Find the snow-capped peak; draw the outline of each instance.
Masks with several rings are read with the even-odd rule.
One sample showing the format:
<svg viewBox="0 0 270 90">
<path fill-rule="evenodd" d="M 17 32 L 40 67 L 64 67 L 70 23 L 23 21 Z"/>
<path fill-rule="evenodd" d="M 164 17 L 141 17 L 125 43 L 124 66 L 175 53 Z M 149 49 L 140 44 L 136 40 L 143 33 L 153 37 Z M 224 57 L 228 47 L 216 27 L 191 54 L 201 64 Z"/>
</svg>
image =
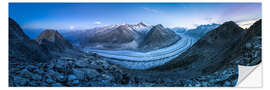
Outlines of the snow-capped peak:
<svg viewBox="0 0 270 90">
<path fill-rule="evenodd" d="M 140 22 L 140 23 L 132 25 L 129 25 L 132 29 L 138 32 L 146 32 L 151 31 L 149 30 L 153 27 L 151 26 L 150 26 L 146 24 L 145 24 L 142 22 Z"/>
</svg>

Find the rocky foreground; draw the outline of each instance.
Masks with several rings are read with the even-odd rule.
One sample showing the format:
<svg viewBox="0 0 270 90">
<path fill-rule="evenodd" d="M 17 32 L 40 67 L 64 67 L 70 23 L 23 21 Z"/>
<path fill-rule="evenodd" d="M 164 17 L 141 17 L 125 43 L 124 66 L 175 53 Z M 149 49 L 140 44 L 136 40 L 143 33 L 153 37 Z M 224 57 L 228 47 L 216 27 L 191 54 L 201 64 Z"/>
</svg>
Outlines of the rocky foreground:
<svg viewBox="0 0 270 90">
<path fill-rule="evenodd" d="M 46 86 L 50 86 L 54 87 L 55 86 L 59 87 L 66 86 L 85 86 L 89 87 L 90 86 L 94 87 L 107 86 L 117 86 L 121 87 L 132 86 L 191 86 L 233 86 L 237 83 L 238 71 L 236 65 L 224 69 L 208 75 L 200 76 L 200 77 L 188 80 L 159 80 L 155 81 L 141 80 L 134 77 L 130 78 L 129 73 L 122 69 L 117 66 L 107 62 L 101 57 L 90 55 L 86 55 L 78 58 L 72 58 L 64 57 L 57 59 L 51 61 L 53 62 L 47 63 L 9 63 L 9 86 L 13 87 L 22 86 L 41 87 Z"/>
</svg>

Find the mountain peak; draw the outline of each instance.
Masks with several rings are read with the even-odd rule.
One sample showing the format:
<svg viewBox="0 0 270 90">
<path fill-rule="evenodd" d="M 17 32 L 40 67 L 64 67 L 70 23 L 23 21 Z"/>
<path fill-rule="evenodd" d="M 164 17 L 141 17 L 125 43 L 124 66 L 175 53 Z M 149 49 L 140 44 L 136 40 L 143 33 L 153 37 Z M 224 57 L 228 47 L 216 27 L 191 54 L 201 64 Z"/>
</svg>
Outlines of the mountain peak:
<svg viewBox="0 0 270 90">
<path fill-rule="evenodd" d="M 152 29 L 157 30 L 163 30 L 165 28 L 160 24 L 155 25 Z"/>
<path fill-rule="evenodd" d="M 234 22 L 233 21 L 229 21 L 224 23 L 223 24 L 216 28 L 216 29 L 226 32 L 241 32 L 244 30 Z"/>
<path fill-rule="evenodd" d="M 46 29 L 48 30 L 43 31 L 35 40 L 41 45 L 49 49 L 49 50 L 56 51 L 64 51 L 62 50 L 69 48 L 67 49 L 72 49 L 73 47 L 71 43 L 68 42 L 70 41 L 68 41 L 56 30 Z"/>
<path fill-rule="evenodd" d="M 239 38 L 243 33 L 244 35 L 244 29 L 243 29 L 234 22 L 232 21 L 228 21 L 230 22 L 226 22 L 221 25 L 213 30 L 209 32 L 201 38 L 203 38 L 205 40 L 212 42 L 211 40 L 216 40 L 220 41 L 233 39 L 230 37 L 234 37 L 233 41 L 234 40 L 235 40 Z"/>
<path fill-rule="evenodd" d="M 145 23 L 141 22 L 136 25 L 141 25 L 146 27 L 147 25 Z"/>
<path fill-rule="evenodd" d="M 180 39 L 181 37 L 180 38 L 177 34 L 170 30 L 166 28 L 165 28 L 160 24 L 153 26 L 152 30 L 151 28 L 150 30 L 147 34 L 144 41 L 141 43 L 139 47 L 144 49 L 147 50 L 152 49 L 156 49 L 166 47 L 172 44 Z"/>
<path fill-rule="evenodd" d="M 234 26 L 239 27 L 236 23 L 232 21 L 227 21 L 229 22 L 225 22 L 221 25 L 230 26 Z"/>
<path fill-rule="evenodd" d="M 65 39 L 63 37 L 60 33 L 59 34 L 57 30 L 49 29 L 48 29 L 44 31 L 36 38 L 39 39 L 45 39 L 52 42 L 55 42 L 56 38 L 63 39 Z"/>
</svg>

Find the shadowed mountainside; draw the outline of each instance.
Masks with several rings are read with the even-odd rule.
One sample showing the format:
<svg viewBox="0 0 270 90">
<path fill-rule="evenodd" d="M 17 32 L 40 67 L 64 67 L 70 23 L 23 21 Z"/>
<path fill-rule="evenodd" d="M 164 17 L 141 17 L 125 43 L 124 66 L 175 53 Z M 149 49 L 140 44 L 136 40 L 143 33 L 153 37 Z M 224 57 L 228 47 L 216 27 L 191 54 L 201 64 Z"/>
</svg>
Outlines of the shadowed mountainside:
<svg viewBox="0 0 270 90">
<path fill-rule="evenodd" d="M 215 72 L 217 70 L 225 66 L 230 63 L 235 62 L 235 64 L 248 65 L 256 65 L 261 62 L 261 20 L 260 20 L 255 23 L 247 30 L 242 29 L 238 25 L 233 22 L 227 22 L 223 24 L 217 28 L 209 32 L 204 36 L 189 49 L 175 59 L 168 63 L 163 66 L 152 68 L 152 70 L 165 70 L 179 68 L 187 68 L 195 70 L 196 72 L 207 73 Z"/>
<path fill-rule="evenodd" d="M 190 68 L 194 66 L 198 67 L 196 68 L 197 72 L 200 72 L 205 71 L 209 72 L 216 71 L 213 69 L 217 69 L 222 66 L 226 63 L 230 62 L 230 60 L 226 61 L 225 58 L 227 58 L 229 54 L 228 53 L 231 49 L 233 46 L 237 45 L 238 42 L 241 41 L 241 37 L 245 35 L 245 30 L 240 27 L 235 23 L 231 21 L 230 22 L 226 22 L 215 29 L 209 32 L 194 44 L 191 48 L 186 51 L 181 55 L 171 62 L 166 65 L 166 69 L 172 69 L 178 67 L 186 67 Z"/>
<path fill-rule="evenodd" d="M 29 61 L 29 62 L 34 61 L 45 61 L 49 60 L 51 56 L 50 55 L 46 49 L 44 49 L 40 46 L 38 44 L 36 41 L 32 40 L 26 35 L 24 33 L 21 28 L 15 21 L 10 18 L 9 19 L 9 57 L 10 61 Z"/>
</svg>

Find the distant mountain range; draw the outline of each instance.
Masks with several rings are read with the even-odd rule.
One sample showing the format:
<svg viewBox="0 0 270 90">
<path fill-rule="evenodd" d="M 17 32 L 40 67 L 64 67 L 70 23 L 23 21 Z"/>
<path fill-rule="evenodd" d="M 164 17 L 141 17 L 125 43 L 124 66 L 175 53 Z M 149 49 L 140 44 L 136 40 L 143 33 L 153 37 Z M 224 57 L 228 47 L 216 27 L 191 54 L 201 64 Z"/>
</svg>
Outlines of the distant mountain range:
<svg viewBox="0 0 270 90">
<path fill-rule="evenodd" d="M 141 22 L 137 24 L 120 24 L 101 27 L 98 27 L 93 29 L 82 31 L 65 33 L 64 36 L 68 39 L 72 39 L 71 41 L 76 45 L 80 47 L 86 48 L 107 49 L 116 49 L 120 50 L 124 49 L 139 50 L 146 50 L 145 48 L 148 47 L 147 50 L 152 50 L 155 49 L 165 47 L 175 42 L 180 39 L 178 35 L 177 35 L 172 31 L 166 28 L 165 28 L 161 25 L 153 26 L 147 25 L 142 22 Z M 161 45 L 160 40 L 166 40 L 167 42 L 162 44 Z M 173 38 L 175 40 L 169 40 Z M 156 43 L 151 43 L 151 42 L 155 42 Z M 155 37 L 157 38 L 152 38 Z"/>
<path fill-rule="evenodd" d="M 138 47 L 142 47 L 142 44 L 149 31 L 153 28 L 153 26 L 147 25 L 142 22 L 141 22 L 137 24 L 122 24 L 110 25 L 101 27 L 97 27 L 92 29 L 84 30 L 73 31 L 61 32 L 63 36 L 64 37 L 71 42 L 74 46 L 87 48 L 87 47 L 103 49 L 137 49 Z M 221 24 L 208 24 L 206 25 L 202 25 L 198 26 L 194 29 L 189 29 L 178 27 L 172 28 L 168 28 L 171 30 L 176 32 L 177 33 L 184 33 L 182 34 L 188 35 L 197 39 L 198 40 L 208 32 L 214 29 L 220 25 Z M 25 30 L 25 32 L 33 36 L 30 37 L 34 38 L 39 32 L 40 34 L 41 30 Z M 242 26 L 247 24 L 244 23 L 236 23 L 240 25 Z"/>
<path fill-rule="evenodd" d="M 205 25 L 202 25 L 198 26 L 194 29 L 189 29 L 178 27 L 173 28 L 171 29 L 178 33 L 182 33 L 186 35 L 188 35 L 197 39 L 199 39 L 203 36 L 208 32 L 218 27 L 220 24 L 209 24 Z"/>
</svg>

